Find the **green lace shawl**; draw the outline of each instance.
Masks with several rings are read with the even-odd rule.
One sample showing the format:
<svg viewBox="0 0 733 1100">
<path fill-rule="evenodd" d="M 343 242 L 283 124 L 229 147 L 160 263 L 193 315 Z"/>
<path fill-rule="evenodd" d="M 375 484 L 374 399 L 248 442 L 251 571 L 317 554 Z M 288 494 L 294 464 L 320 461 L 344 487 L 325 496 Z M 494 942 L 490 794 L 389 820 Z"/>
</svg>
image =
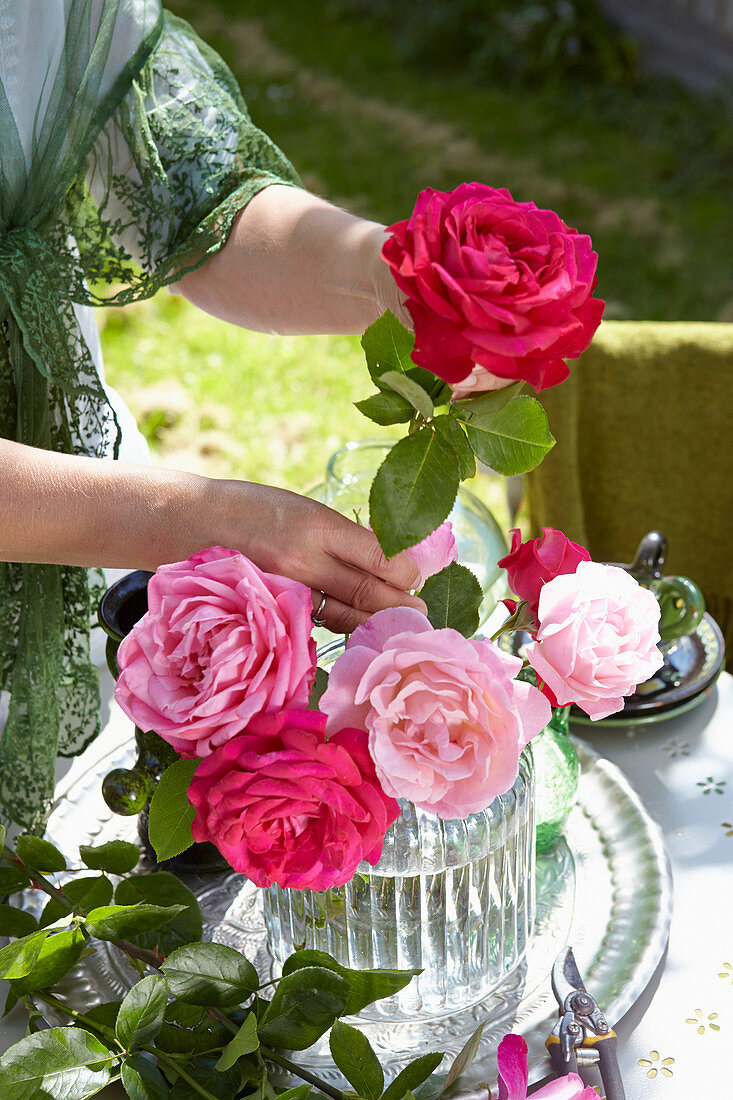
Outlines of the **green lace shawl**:
<svg viewBox="0 0 733 1100">
<path fill-rule="evenodd" d="M 155 0 L 74 0 L 70 7 L 63 59 L 42 122 L 37 127 L 28 171 L 7 96 L 0 81 L 0 434 L 28 445 L 75 454 L 117 457 L 119 429 L 78 322 L 78 306 L 118 305 L 149 296 L 198 266 L 222 245 L 236 215 L 253 195 L 272 182 L 298 183 L 294 171 L 279 150 L 252 123 L 231 72 L 184 22 L 161 11 Z M 0 819 L 42 832 L 52 802 L 56 756 L 78 754 L 99 731 L 99 673 L 90 660 L 89 637 L 103 580 L 100 571 L 50 565 L 0 563 L 0 688 L 10 693 L 8 714 L 0 742 Z M 138 43 L 114 72 L 116 21 L 133 8 L 139 23 Z"/>
</svg>

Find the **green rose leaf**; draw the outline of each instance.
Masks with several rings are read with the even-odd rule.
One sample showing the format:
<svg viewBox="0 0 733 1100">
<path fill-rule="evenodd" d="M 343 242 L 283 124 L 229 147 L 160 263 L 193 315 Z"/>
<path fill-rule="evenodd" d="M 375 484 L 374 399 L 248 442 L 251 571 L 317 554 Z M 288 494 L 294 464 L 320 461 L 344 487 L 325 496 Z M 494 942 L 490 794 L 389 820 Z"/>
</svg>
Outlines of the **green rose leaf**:
<svg viewBox="0 0 733 1100">
<path fill-rule="evenodd" d="M 194 1005 L 228 1007 L 238 1004 L 250 995 L 260 984 L 256 970 L 246 958 L 233 948 L 213 943 L 195 943 L 180 948 L 169 955 L 162 969 L 166 976 L 171 994 L 180 1000 Z"/>
<path fill-rule="evenodd" d="M 0 904 L 0 936 L 7 937 L 23 937 L 38 930 L 38 921 L 28 912 L 6 904 Z"/>
<path fill-rule="evenodd" d="M 119 1041 L 125 1049 L 132 1051 L 151 1042 L 158 1034 L 163 1025 L 168 995 L 166 979 L 160 975 L 153 975 L 143 979 L 133 986 L 122 1001 L 116 1020 L 116 1034 Z"/>
<path fill-rule="evenodd" d="M 239 1093 L 241 1086 L 241 1074 L 238 1066 L 223 1072 L 217 1070 L 212 1058 L 198 1058 L 185 1065 L 185 1073 L 192 1078 L 209 1094 L 219 1100 L 230 1100 Z M 170 1093 L 170 1100 L 199 1100 L 199 1094 L 195 1092 L 183 1077 L 179 1077 Z"/>
<path fill-rule="evenodd" d="M 12 979 L 21 978 L 30 973 L 37 960 L 44 942 L 51 933 L 47 928 L 30 934 L 14 941 L 0 949 L 0 978 Z"/>
<path fill-rule="evenodd" d="M 352 970 L 337 962 L 333 957 L 322 951 L 307 949 L 292 954 L 283 965 L 283 976 L 305 967 L 321 967 L 332 970 L 347 980 L 349 992 L 344 1015 L 355 1015 L 365 1007 L 377 1000 L 390 996 L 404 988 L 422 970 L 394 970 L 387 969 L 365 970 Z"/>
<path fill-rule="evenodd" d="M 367 1100 L 379 1100 L 384 1087 L 384 1077 L 381 1065 L 366 1036 L 356 1029 L 337 1019 L 332 1027 L 329 1040 L 330 1051 L 336 1065 L 352 1086 L 357 1094 Z"/>
<path fill-rule="evenodd" d="M 230 1032 L 208 1015 L 204 1009 L 197 1006 L 185 1004 L 177 1000 L 169 1003 L 165 1011 L 165 1021 L 156 1041 L 156 1047 L 164 1052 L 193 1054 L 226 1044 L 230 1038 Z"/>
<path fill-rule="evenodd" d="M 0 1096 L 5 1100 L 84 1100 L 100 1091 L 110 1080 L 109 1064 L 116 1056 L 93 1035 L 77 1027 L 47 1029 L 28 1036 L 8 1049 L 0 1059 Z"/>
<path fill-rule="evenodd" d="M 277 1094 L 277 1100 L 304 1100 L 312 1090 L 312 1086 L 307 1084 L 303 1084 L 286 1090 Z"/>
<path fill-rule="evenodd" d="M 349 987 L 347 981 L 333 970 L 315 966 L 298 970 L 281 978 L 259 1028 L 260 1041 L 264 1044 L 296 1050 L 303 1050 L 312 1045 L 334 1022 L 344 1011 L 348 999 Z"/>
<path fill-rule="evenodd" d="M 455 450 L 432 427 L 426 426 L 399 441 L 390 451 L 377 471 L 370 492 L 370 523 L 387 558 L 423 540 L 446 519 L 455 501 L 459 482 L 459 465 Z"/>
<path fill-rule="evenodd" d="M 108 1029 L 114 1032 L 117 1014 L 118 1014 L 121 1002 L 119 1001 L 111 1001 L 85 1009 L 85 1016 L 100 1027 L 99 1036 L 103 1041 L 105 1037 L 102 1029 Z"/>
<path fill-rule="evenodd" d="M 414 346 L 414 338 L 405 326 L 401 324 L 391 311 L 387 311 L 366 330 L 361 339 L 361 344 L 364 351 L 369 372 L 374 382 L 378 385 L 383 372 L 393 370 L 404 372 L 414 366 L 411 357 Z"/>
<path fill-rule="evenodd" d="M 216 1065 L 216 1070 L 223 1071 L 230 1069 L 240 1057 L 251 1053 L 259 1048 L 259 1040 L 257 1032 L 257 1020 L 254 1013 L 249 1013 L 237 1033 L 226 1046 Z"/>
<path fill-rule="evenodd" d="M 379 425 L 386 426 L 407 422 L 412 418 L 414 411 L 412 404 L 398 393 L 392 390 L 388 390 L 373 395 L 363 400 L 354 403 L 356 408 L 365 416 Z"/>
<path fill-rule="evenodd" d="M 26 834 L 18 837 L 16 841 L 16 851 L 21 860 L 30 867 L 41 872 L 49 871 L 54 872 L 65 870 L 67 865 L 64 856 L 57 847 L 48 841 L 36 836 Z"/>
<path fill-rule="evenodd" d="M 93 909 L 86 918 L 85 927 L 94 937 L 104 940 L 113 940 L 127 938 L 165 925 L 182 911 L 182 905 L 162 906 L 140 903 L 132 906 L 108 905 Z"/>
<path fill-rule="evenodd" d="M 476 473 L 476 460 L 461 423 L 455 417 L 448 414 L 444 414 L 433 419 L 433 426 L 446 440 L 456 453 L 459 461 L 459 473 L 461 481 L 474 477 Z"/>
<path fill-rule="evenodd" d="M 413 1095 L 415 1100 L 440 1100 L 445 1090 L 446 1074 L 440 1074 L 432 1073 L 423 1084 L 414 1089 Z"/>
<path fill-rule="evenodd" d="M 167 1100 L 169 1093 L 168 1085 L 158 1069 L 146 1058 L 139 1054 L 133 1054 L 124 1061 L 121 1072 L 122 1084 L 130 1100 Z"/>
<path fill-rule="evenodd" d="M 320 700 L 324 693 L 328 685 L 328 674 L 324 668 L 316 667 L 316 673 L 313 685 L 308 700 L 308 709 L 315 710 L 319 709 Z"/>
<path fill-rule="evenodd" d="M 407 377 L 421 386 L 432 400 L 434 406 L 446 405 L 450 400 L 452 395 L 450 387 L 439 377 L 432 372 L 421 367 L 412 366 L 405 372 Z"/>
<path fill-rule="evenodd" d="M 442 1061 L 443 1057 L 442 1051 L 422 1056 L 409 1063 L 397 1076 L 391 1083 L 385 1091 L 382 1100 L 401 1100 L 407 1092 L 412 1092 L 425 1082 Z"/>
<path fill-rule="evenodd" d="M 504 408 L 513 398 L 519 395 L 524 386 L 523 381 L 497 390 L 485 392 L 475 397 L 454 401 L 451 406 L 451 414 L 468 421 L 474 417 L 497 412 Z"/>
<path fill-rule="evenodd" d="M 115 840 L 98 846 L 80 845 L 79 849 L 80 857 L 88 868 L 95 870 L 101 870 L 118 875 L 126 874 L 134 869 L 140 858 L 140 849 L 134 844 L 120 840 Z"/>
<path fill-rule="evenodd" d="M 183 907 L 180 913 L 168 924 L 154 931 L 138 933 L 133 939 L 136 944 L 151 950 L 158 949 L 166 955 L 184 944 L 200 940 L 202 933 L 202 917 L 198 902 L 192 891 L 170 872 L 161 871 L 144 874 L 132 875 L 120 882 L 115 889 L 115 903 L 123 905 L 130 905 L 142 901 L 160 905 L 177 903 Z"/>
<path fill-rule="evenodd" d="M 111 901 L 113 889 L 111 881 L 104 875 L 97 876 L 84 876 L 65 883 L 63 887 L 63 892 L 72 904 L 75 912 L 85 915 L 93 909 L 106 905 Z M 46 904 L 40 918 L 40 927 L 47 927 L 67 915 L 67 911 L 57 899 L 51 898 Z"/>
<path fill-rule="evenodd" d="M 29 875 L 22 871 L 13 867 L 4 867 L 0 869 L 0 896 L 7 896 L 15 893 L 25 888 L 30 884 L 31 880 Z"/>
<path fill-rule="evenodd" d="M 498 411 L 473 416 L 466 420 L 466 431 L 469 442 L 476 456 L 498 473 L 510 476 L 525 473 L 535 468 L 554 445 L 555 441 L 550 432 L 544 407 L 535 399 L 528 396 L 516 396 Z"/>
<path fill-rule="evenodd" d="M 28 973 L 12 982 L 11 987 L 14 994 L 18 997 L 30 992 L 51 987 L 61 980 L 64 976 L 79 959 L 85 946 L 84 936 L 79 929 L 71 929 L 49 936 L 41 945 L 41 949 L 32 968 Z"/>
<path fill-rule="evenodd" d="M 454 1084 L 476 1057 L 479 1047 L 482 1034 L 485 1026 L 485 1021 L 476 1028 L 454 1060 L 448 1072 L 444 1088 L 448 1088 Z"/>
<path fill-rule="evenodd" d="M 388 370 L 381 374 L 379 381 L 381 387 L 387 387 L 407 400 L 413 408 L 425 419 L 429 419 L 433 413 L 433 402 L 421 385 L 404 373 Z"/>
<path fill-rule="evenodd" d="M 537 629 L 537 624 L 529 604 L 527 601 L 522 600 L 518 602 L 514 611 L 502 625 L 499 634 L 510 633 L 521 631 L 532 632 Z"/>
<path fill-rule="evenodd" d="M 426 602 L 428 617 L 432 625 L 437 629 L 448 627 L 457 630 L 469 638 L 473 636 L 479 624 L 479 608 L 484 596 L 479 581 L 468 568 L 454 562 L 428 579 L 418 595 Z"/>
<path fill-rule="evenodd" d="M 150 805 L 149 822 L 149 837 L 159 862 L 174 857 L 189 848 L 193 843 L 190 829 L 196 812 L 187 797 L 187 791 L 200 760 L 177 760 L 163 772 L 153 792 Z"/>
</svg>

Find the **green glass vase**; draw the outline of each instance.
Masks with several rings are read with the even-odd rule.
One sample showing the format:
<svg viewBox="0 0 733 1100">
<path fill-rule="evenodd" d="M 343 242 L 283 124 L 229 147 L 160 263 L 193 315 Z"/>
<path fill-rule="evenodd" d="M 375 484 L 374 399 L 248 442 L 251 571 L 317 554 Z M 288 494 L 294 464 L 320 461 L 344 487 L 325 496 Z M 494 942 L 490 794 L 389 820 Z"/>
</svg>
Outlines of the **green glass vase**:
<svg viewBox="0 0 733 1100">
<path fill-rule="evenodd" d="M 558 707 L 553 709 L 551 721 L 531 742 L 535 766 L 535 810 L 537 826 L 537 851 L 544 851 L 550 848 L 558 839 L 575 804 L 579 780 L 580 769 L 576 749 L 569 735 L 569 721 L 570 707 Z"/>
</svg>

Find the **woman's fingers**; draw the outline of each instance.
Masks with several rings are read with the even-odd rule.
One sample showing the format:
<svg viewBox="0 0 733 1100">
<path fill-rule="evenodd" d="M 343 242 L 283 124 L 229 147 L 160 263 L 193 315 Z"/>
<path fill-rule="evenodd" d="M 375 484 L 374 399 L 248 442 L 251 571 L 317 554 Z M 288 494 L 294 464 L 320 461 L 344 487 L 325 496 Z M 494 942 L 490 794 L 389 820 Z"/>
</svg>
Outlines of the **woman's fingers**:
<svg viewBox="0 0 733 1100">
<path fill-rule="evenodd" d="M 313 625 L 323 625 L 336 634 L 348 634 L 352 632 L 369 618 L 369 613 L 358 610 L 341 602 L 332 596 L 325 596 L 325 603 L 322 598 L 322 594 L 319 590 L 313 594 L 314 615 L 319 621 Z M 321 611 L 319 615 L 315 615 L 316 609 L 321 605 Z"/>
<path fill-rule="evenodd" d="M 399 606 L 411 606 L 425 614 L 425 605 L 420 598 L 390 584 L 371 573 L 363 571 L 330 556 L 324 559 L 322 567 L 323 571 L 317 578 L 309 581 L 313 589 L 319 586 L 326 595 L 335 599 L 342 604 L 366 615 L 388 608 Z"/>
<path fill-rule="evenodd" d="M 407 552 L 402 552 L 391 559 L 387 560 L 375 535 L 369 528 L 347 521 L 348 527 L 340 525 L 334 530 L 330 552 L 333 556 L 406 592 L 416 590 L 421 584 L 421 570 Z"/>
<path fill-rule="evenodd" d="M 290 577 L 308 585 L 314 594 L 314 610 L 319 606 L 321 591 L 328 597 L 320 616 L 333 631 L 351 630 L 379 610 L 402 605 L 411 606 L 425 613 L 424 601 L 409 593 L 420 585 L 420 569 L 405 553 L 387 561 L 373 532 L 318 502 L 286 491 L 252 484 L 223 482 L 227 520 L 224 544 L 243 551 L 265 571 Z"/>
</svg>

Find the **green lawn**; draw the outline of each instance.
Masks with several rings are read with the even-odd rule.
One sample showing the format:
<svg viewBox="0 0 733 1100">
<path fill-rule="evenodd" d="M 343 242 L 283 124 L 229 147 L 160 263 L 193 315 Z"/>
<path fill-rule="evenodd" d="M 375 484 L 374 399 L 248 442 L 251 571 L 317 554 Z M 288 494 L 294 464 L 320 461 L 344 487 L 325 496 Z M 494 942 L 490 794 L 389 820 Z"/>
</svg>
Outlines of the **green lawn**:
<svg viewBox="0 0 733 1100">
<path fill-rule="evenodd" d="M 330 0 L 206 0 L 171 0 L 169 7 L 190 20 L 231 65 L 241 83 L 254 118 L 287 152 L 307 185 L 353 211 L 388 223 L 408 214 L 417 192 L 426 185 L 446 189 L 470 178 L 509 188 L 515 196 L 555 208 L 569 223 L 591 233 L 599 254 L 599 293 L 607 299 L 609 318 L 733 320 L 732 209 L 729 194 L 733 169 L 731 112 L 712 101 L 697 101 L 666 84 L 646 82 L 634 88 L 523 90 L 419 73 L 400 64 L 386 33 L 350 19 Z M 327 455 L 347 439 L 374 436 L 376 430 L 350 404 L 370 391 L 358 340 L 345 337 L 276 338 L 238 331 L 201 314 L 165 292 L 152 302 L 104 316 L 103 341 L 108 374 L 141 420 L 160 461 L 215 474 L 234 475 L 302 489 L 320 480 Z M 485 499 L 501 501 L 499 481 L 481 487 Z"/>
<path fill-rule="evenodd" d="M 144 432 L 155 447 L 164 444 L 168 465 L 188 454 L 199 470 L 259 479 L 298 490 L 322 481 L 326 457 L 348 438 L 389 433 L 365 420 L 352 404 L 368 393 L 370 382 L 357 336 L 274 337 L 238 329 L 199 312 L 182 299 L 164 292 L 155 300 L 111 313 L 103 332 L 110 378 L 122 393 L 134 396 L 135 410 Z"/>
</svg>

